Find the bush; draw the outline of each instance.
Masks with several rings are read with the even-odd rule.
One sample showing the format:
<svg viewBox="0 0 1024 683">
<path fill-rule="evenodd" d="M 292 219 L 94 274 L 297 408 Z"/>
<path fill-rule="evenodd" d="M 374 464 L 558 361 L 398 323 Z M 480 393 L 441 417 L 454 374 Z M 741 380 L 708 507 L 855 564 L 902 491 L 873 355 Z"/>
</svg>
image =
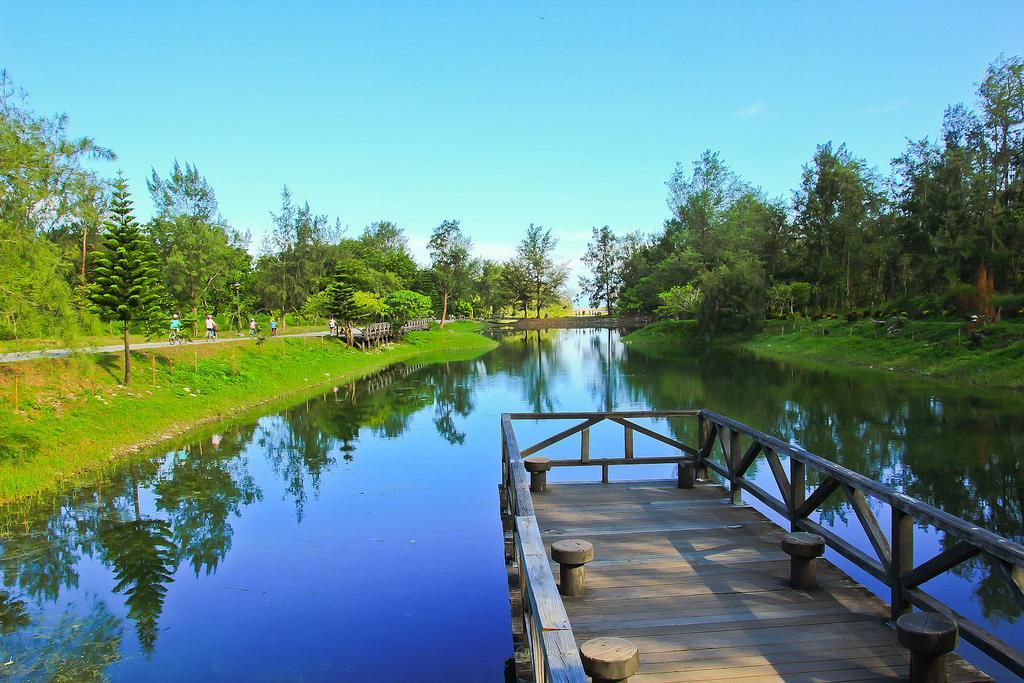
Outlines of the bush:
<svg viewBox="0 0 1024 683">
<path fill-rule="evenodd" d="M 410 290 L 398 290 L 390 294 L 383 300 L 388 309 L 390 317 L 393 323 L 400 326 L 414 319 L 431 317 L 433 312 L 433 305 L 430 297 Z"/>
<path fill-rule="evenodd" d="M 851 311 L 846 314 L 846 321 L 852 323 L 859 319 L 860 315 L 857 311 Z"/>
<path fill-rule="evenodd" d="M 709 333 L 736 332 L 754 329 L 764 318 L 764 304 L 765 278 L 760 263 L 753 258 L 747 257 L 738 260 L 733 264 L 721 266 L 714 270 L 703 273 L 699 279 L 700 289 L 703 293 L 697 312 L 697 319 L 702 330 Z"/>
<path fill-rule="evenodd" d="M 657 294 L 662 303 L 656 311 L 657 316 L 677 319 L 692 318 L 695 314 L 700 303 L 702 295 L 701 291 L 691 283 L 684 286 L 673 286 L 666 292 Z"/>
<path fill-rule="evenodd" d="M 1007 318 L 1015 318 L 1024 317 L 1024 294 L 1004 294 L 1000 295 L 994 295 L 991 300 L 993 308 L 1001 312 L 1002 317 Z"/>
</svg>

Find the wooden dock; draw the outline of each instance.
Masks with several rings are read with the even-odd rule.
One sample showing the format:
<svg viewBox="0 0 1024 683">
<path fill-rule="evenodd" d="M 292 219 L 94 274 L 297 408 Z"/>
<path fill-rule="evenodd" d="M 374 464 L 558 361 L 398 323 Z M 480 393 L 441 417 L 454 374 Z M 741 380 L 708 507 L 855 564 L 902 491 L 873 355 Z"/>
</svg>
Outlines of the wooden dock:
<svg viewBox="0 0 1024 683">
<path fill-rule="evenodd" d="M 849 681 L 906 680 L 910 653 L 897 642 L 896 632 L 888 624 L 889 606 L 827 562 L 818 565 L 818 591 L 800 591 L 789 587 L 789 557 L 779 548 L 784 531 L 750 506 L 731 506 L 728 492 L 718 484 L 699 483 L 692 489 L 678 489 L 675 480 L 601 484 L 556 484 L 533 496 L 534 511 L 549 558 L 551 543 L 568 537 L 592 542 L 596 559 L 586 565 L 587 593 L 581 597 L 562 597 L 577 643 L 599 636 L 623 637 L 640 649 L 640 669 L 630 683 L 662 683 L 681 681 Z M 950 681 L 963 682 L 991 680 L 958 657 L 950 657 Z M 559 567 L 550 563 L 557 583 Z"/>
<path fill-rule="evenodd" d="M 502 481 L 499 490 L 506 549 L 517 681 L 586 683 L 588 674 L 633 669 L 632 683 L 664 683 L 672 681 L 781 681 L 814 682 L 895 680 L 938 681 L 945 669 L 951 682 L 992 680 L 953 652 L 958 637 L 980 649 L 1014 675 L 1024 676 L 1024 652 L 960 613 L 926 588 L 929 581 L 977 557 L 993 566 L 1012 597 L 1024 603 L 1024 547 L 800 448 L 708 410 L 504 414 L 501 421 Z M 814 512 L 830 499 L 846 506 L 868 540 L 859 544 L 814 519 Z M 610 482 L 610 467 L 675 462 L 676 480 Z M 820 556 L 827 547 L 884 584 L 891 598 L 886 602 Z M 514 421 L 530 421 L 537 427 L 566 420 L 575 423 L 524 448 L 518 443 Z M 548 471 L 564 467 L 600 470 L 600 483 L 547 483 Z M 915 558 L 915 531 L 927 526 L 944 534 L 943 549 Z M 591 428 L 608 421 L 622 427 L 622 442 L 591 441 Z M 579 438 L 579 451 L 555 459 L 538 454 L 574 436 Z M 755 460 L 764 463 L 776 484 L 770 491 L 747 476 Z M 744 493 L 786 521 L 786 529 L 743 501 Z M 640 439 L 659 442 L 661 453 L 644 456 Z M 663 433 L 668 422 L 694 442 Z"/>
</svg>

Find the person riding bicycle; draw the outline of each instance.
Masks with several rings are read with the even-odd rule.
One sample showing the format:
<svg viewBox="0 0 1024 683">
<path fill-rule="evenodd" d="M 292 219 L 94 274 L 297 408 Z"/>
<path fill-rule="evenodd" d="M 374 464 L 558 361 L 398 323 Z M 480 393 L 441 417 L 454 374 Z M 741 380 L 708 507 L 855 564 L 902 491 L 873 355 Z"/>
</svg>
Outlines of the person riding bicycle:
<svg viewBox="0 0 1024 683">
<path fill-rule="evenodd" d="M 181 328 L 181 321 L 178 314 L 173 314 L 170 324 L 169 332 L 169 336 L 172 342 L 178 338 Z"/>
<path fill-rule="evenodd" d="M 215 338 L 215 325 L 212 314 L 207 314 L 205 319 L 206 339 L 211 340 Z"/>
<path fill-rule="evenodd" d="M 270 323 L 271 336 L 277 337 L 278 333 L 278 325 L 276 319 L 272 319 Z"/>
<path fill-rule="evenodd" d="M 257 332 L 257 323 L 255 318 L 250 318 L 249 325 L 249 336 L 252 337 L 256 336 Z"/>
</svg>

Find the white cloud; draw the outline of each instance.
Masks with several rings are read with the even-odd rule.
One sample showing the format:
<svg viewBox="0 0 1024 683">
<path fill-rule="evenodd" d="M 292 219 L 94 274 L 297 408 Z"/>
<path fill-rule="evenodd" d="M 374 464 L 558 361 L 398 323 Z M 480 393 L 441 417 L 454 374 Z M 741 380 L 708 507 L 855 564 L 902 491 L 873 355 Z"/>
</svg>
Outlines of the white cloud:
<svg viewBox="0 0 1024 683">
<path fill-rule="evenodd" d="M 751 118 L 763 113 L 766 109 L 766 106 L 764 102 L 758 101 L 737 110 L 736 115 L 742 118 Z"/>
</svg>

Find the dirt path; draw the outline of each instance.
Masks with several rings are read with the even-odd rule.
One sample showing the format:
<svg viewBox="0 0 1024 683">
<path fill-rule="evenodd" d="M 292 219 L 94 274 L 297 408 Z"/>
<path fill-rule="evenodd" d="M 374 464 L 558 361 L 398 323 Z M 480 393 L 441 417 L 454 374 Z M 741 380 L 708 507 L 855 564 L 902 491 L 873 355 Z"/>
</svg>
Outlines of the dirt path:
<svg viewBox="0 0 1024 683">
<path fill-rule="evenodd" d="M 10 363 L 45 358 L 58 358 L 70 356 L 74 353 L 89 353 L 93 354 L 106 353 L 121 353 L 124 348 L 122 344 L 117 344 L 74 349 L 64 348 L 5 353 L 0 355 L 0 363 Z M 220 337 L 214 340 L 195 340 L 188 343 L 200 345 L 248 341 L 249 336 Z M 135 350 L 159 348 L 170 348 L 168 341 L 156 341 L 132 344 L 131 349 Z M 327 330 L 292 334 L 280 334 L 279 338 L 294 337 L 308 337 L 327 336 Z"/>
</svg>

